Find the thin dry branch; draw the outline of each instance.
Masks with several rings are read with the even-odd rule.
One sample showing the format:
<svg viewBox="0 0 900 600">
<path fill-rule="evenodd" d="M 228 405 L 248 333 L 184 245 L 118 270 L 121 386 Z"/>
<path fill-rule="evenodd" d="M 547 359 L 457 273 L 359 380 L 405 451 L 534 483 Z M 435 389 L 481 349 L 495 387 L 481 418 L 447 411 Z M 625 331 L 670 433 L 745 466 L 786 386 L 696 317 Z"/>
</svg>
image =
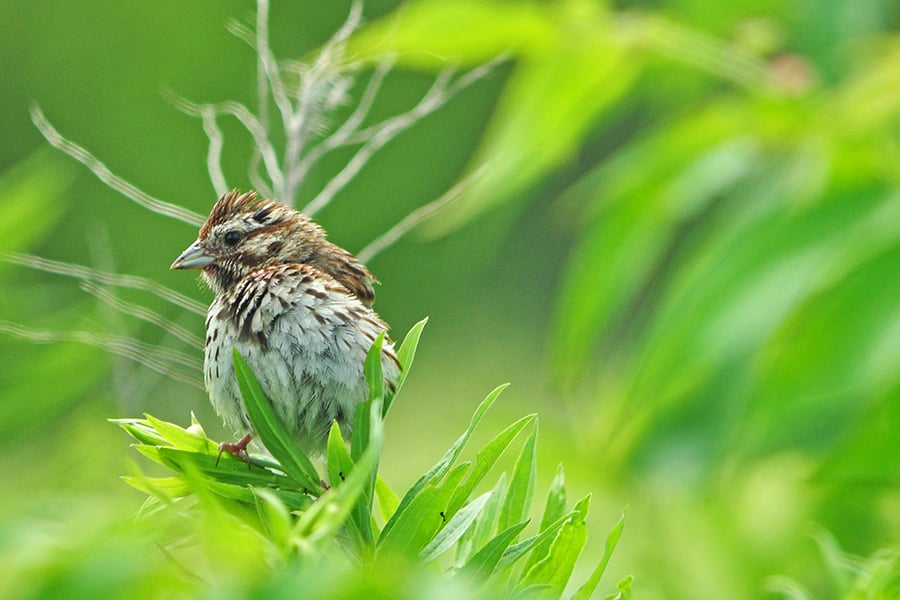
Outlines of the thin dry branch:
<svg viewBox="0 0 900 600">
<path fill-rule="evenodd" d="M 94 282 L 104 285 L 132 288 L 150 293 L 183 309 L 198 315 L 206 315 L 206 306 L 196 301 L 154 281 L 136 276 L 111 273 L 75 264 L 47 259 L 31 255 L 19 253 L 10 253 L 2 257 L 8 262 L 42 271 L 76 278 L 85 281 Z"/>
<path fill-rule="evenodd" d="M 62 332 L 33 330 L 8 321 L 0 321 L 0 332 L 36 343 L 75 342 L 86 344 L 134 361 L 150 369 L 184 383 L 202 389 L 202 385 L 196 373 L 202 372 L 202 366 L 198 360 L 193 357 L 183 353 L 146 344 L 132 338 L 84 331 L 74 331 Z M 195 375 L 179 369 L 185 367 Z"/>
<path fill-rule="evenodd" d="M 224 138 L 217 122 L 217 116 L 214 109 L 206 107 L 202 112 L 203 129 L 209 140 L 207 159 L 207 168 L 210 179 L 217 196 L 221 196 L 226 193 L 229 189 L 222 167 L 221 160 L 224 143 Z"/>
<path fill-rule="evenodd" d="M 110 188 L 119 192 L 127 198 L 155 213 L 174 218 L 185 223 L 199 227 L 206 220 L 201 215 L 177 205 L 154 198 L 142 191 L 132 184 L 113 174 L 106 165 L 85 149 L 62 136 L 50 123 L 37 105 L 33 105 L 30 110 L 32 121 L 47 141 L 56 148 L 62 151 L 83 164 Z"/>
<path fill-rule="evenodd" d="M 154 325 L 161 329 L 173 337 L 195 349 L 202 350 L 204 345 L 203 339 L 197 336 L 168 319 L 151 310 L 139 305 L 122 300 L 104 288 L 87 281 L 83 281 L 81 287 L 85 292 L 89 293 L 113 309 L 124 315 L 134 317 Z"/>
<path fill-rule="evenodd" d="M 302 211 L 307 215 L 312 216 L 329 204 L 340 191 L 354 178 L 373 155 L 398 135 L 443 106 L 460 91 L 487 75 L 502 58 L 498 58 L 467 73 L 451 83 L 455 69 L 446 69 L 439 74 L 427 92 L 413 108 L 406 112 L 369 127 L 347 135 L 340 145 L 363 143 L 361 147 L 342 170 L 329 181 L 323 189 Z"/>
</svg>

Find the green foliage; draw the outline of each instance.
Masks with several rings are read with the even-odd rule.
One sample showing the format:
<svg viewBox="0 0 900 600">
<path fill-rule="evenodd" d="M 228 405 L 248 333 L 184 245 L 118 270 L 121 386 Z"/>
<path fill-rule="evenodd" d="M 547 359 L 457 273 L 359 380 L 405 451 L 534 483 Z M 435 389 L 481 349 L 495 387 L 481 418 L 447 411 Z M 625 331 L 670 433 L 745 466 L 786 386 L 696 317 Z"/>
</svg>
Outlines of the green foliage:
<svg viewBox="0 0 900 600">
<path fill-rule="evenodd" d="M 518 539 L 531 522 L 528 516 L 536 475 L 537 421 L 533 414 L 522 418 L 500 431 L 477 452 L 473 461 L 456 463 L 484 416 L 506 386 L 497 387 L 478 407 L 468 428 L 444 456 L 403 495 L 402 501 L 376 473 L 383 442 L 383 417 L 387 400 L 381 368 L 381 335 L 373 344 L 364 366 L 371 396 L 358 409 L 349 452 L 336 422 L 332 427 L 327 444 L 325 469 L 330 485 L 320 484 L 313 463 L 290 438 L 243 359 L 234 352 L 235 373 L 257 438 L 273 457 L 253 453 L 246 462 L 227 453 L 218 458 L 218 444 L 208 438 L 195 418 L 187 429 L 152 417 L 115 420 L 136 441 L 135 450 L 176 474 L 153 477 L 138 473 L 123 480 L 149 496 L 141 520 L 161 520 L 161 512 L 184 512 L 189 505 L 196 521 L 212 520 L 219 527 L 249 532 L 240 542 L 253 545 L 239 552 L 278 558 L 265 571 L 275 578 L 323 561 L 327 570 L 361 562 L 376 569 L 391 564 L 414 570 L 431 563 L 442 564 L 453 584 L 485 597 L 513 597 L 560 598 L 567 589 L 576 562 L 586 542 L 589 495 L 567 510 L 562 471 L 550 487 L 546 511 L 535 534 L 520 543 Z M 476 496 L 475 492 L 522 431 L 530 427 L 532 432 L 521 446 L 510 476 L 504 473 L 493 488 Z M 624 515 L 608 538 L 603 559 L 576 596 L 579 600 L 591 597 L 622 531 Z M 398 352 L 403 370 L 402 381 L 410 369 L 424 320 L 409 332 Z M 193 573 L 194 565 L 179 562 L 180 568 Z M 183 543 L 171 539 L 162 542 L 165 546 Z"/>
</svg>

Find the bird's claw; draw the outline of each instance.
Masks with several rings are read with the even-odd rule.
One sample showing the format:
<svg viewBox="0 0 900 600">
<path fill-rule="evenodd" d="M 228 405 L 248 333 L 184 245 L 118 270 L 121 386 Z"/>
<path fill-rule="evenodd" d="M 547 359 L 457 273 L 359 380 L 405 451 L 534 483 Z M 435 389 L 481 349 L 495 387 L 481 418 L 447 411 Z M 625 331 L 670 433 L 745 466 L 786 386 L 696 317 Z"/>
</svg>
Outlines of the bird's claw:
<svg viewBox="0 0 900 600">
<path fill-rule="evenodd" d="M 252 434 L 247 434 L 235 443 L 223 442 L 219 444 L 216 462 L 216 466 L 218 466 L 221 456 L 226 451 L 234 456 L 247 463 L 248 467 L 251 465 L 247 447 L 252 439 Z"/>
</svg>

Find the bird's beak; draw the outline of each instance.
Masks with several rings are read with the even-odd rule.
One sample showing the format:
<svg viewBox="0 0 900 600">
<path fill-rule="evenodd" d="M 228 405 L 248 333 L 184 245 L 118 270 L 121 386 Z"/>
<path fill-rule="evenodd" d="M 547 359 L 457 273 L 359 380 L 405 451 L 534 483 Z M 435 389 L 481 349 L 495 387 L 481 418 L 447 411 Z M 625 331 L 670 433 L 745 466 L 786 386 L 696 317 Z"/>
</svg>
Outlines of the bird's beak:
<svg viewBox="0 0 900 600">
<path fill-rule="evenodd" d="M 198 239 L 186 249 L 181 254 L 171 265 L 169 269 L 197 269 L 205 267 L 211 264 L 216 260 L 208 252 Z"/>
</svg>

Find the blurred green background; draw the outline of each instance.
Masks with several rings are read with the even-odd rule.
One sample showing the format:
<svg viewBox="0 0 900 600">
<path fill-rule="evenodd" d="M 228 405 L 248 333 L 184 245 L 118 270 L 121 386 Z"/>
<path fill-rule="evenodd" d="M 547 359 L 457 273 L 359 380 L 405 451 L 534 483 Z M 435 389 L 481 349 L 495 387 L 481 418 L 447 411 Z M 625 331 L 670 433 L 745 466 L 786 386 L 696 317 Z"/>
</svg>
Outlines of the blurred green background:
<svg viewBox="0 0 900 600">
<path fill-rule="evenodd" d="M 848 597 L 857 578 L 837 562 L 831 543 L 864 557 L 900 542 L 900 10 L 893 0 L 850 0 L 717 3 L 699 0 L 620 2 L 431 1 L 365 3 L 365 26 L 350 43 L 351 53 L 365 60 L 395 51 L 398 63 L 373 106 L 373 121 L 406 110 L 418 101 L 447 62 L 467 69 L 504 55 L 496 69 L 384 148 L 318 218 L 335 241 L 354 252 L 485 162 L 489 168 L 460 201 L 372 260 L 369 266 L 382 282 L 376 306 L 398 337 L 423 316 L 430 316 L 415 368 L 389 420 L 382 475 L 398 490 L 408 487 L 463 430 L 477 402 L 498 383 L 513 382 L 491 415 L 500 424 L 532 411 L 541 419 L 539 490 L 564 463 L 572 497 L 595 493 L 588 551 L 599 557 L 604 534 L 626 504 L 628 524 L 609 570 L 615 580 L 631 572 L 640 598 L 758 598 L 798 585 L 817 598 Z M 247 0 L 182 2 L 34 2 L 0 1 L 0 140 L 0 252 L 21 252 L 142 276 L 206 302 L 210 295 L 189 274 L 167 271 L 172 259 L 195 238 L 196 229 L 143 210 L 108 189 L 86 169 L 49 147 L 29 120 L 28 109 L 36 101 L 56 128 L 148 193 L 205 214 L 215 199 L 205 168 L 207 140 L 199 122 L 178 112 L 164 98 L 170 91 L 196 102 L 255 99 L 255 56 L 225 28 L 231 19 L 252 23 L 255 5 Z M 5 441 L 0 473 L 6 484 L 0 507 L 1 590 L 21 595 L 105 575 L 132 584 L 143 576 L 100 560 L 120 534 L 114 523 L 137 508 L 142 496 L 116 480 L 132 468 L 126 437 L 104 419 L 148 413 L 186 425 L 193 410 L 213 437 L 228 438 L 201 391 L 76 341 L 38 344 L 10 333 L 10 322 L 35 331 L 82 331 L 131 336 L 155 345 L 179 346 L 147 323 L 118 314 L 80 289 L 78 281 L 0 262 L 0 433 Z M 343 23 L 351 3 L 273 0 L 270 17 L 273 48 L 280 57 L 305 58 Z M 224 122 L 228 184 L 246 189 L 249 139 L 233 122 Z M 200 335 L 204 323 L 146 294 L 120 289 L 121 298 L 152 308 Z M 334 153 L 313 171 L 301 190 L 311 198 L 352 155 L 352 149 Z M 882 598 L 900 597 L 895 564 L 893 585 Z"/>
</svg>

